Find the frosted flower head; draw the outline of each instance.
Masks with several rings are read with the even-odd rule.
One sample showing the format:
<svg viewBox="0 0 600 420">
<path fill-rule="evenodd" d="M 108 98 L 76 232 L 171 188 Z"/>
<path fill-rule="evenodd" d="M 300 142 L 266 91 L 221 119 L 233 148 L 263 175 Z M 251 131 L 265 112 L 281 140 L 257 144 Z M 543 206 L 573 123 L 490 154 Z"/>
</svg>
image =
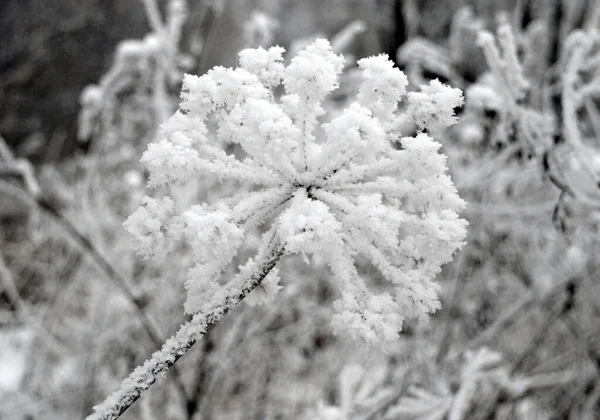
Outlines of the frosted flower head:
<svg viewBox="0 0 600 420">
<path fill-rule="evenodd" d="M 357 63 L 363 71 L 364 82 L 361 87 L 357 98 L 359 102 L 367 107 L 377 116 L 385 120 L 393 117 L 393 114 L 396 110 L 399 102 L 406 93 L 406 88 L 408 85 L 408 79 L 405 74 L 395 68 L 387 55 L 383 54 L 378 56 L 361 59 Z"/>
<path fill-rule="evenodd" d="M 428 85 L 421 85 L 421 92 L 412 92 L 408 93 L 408 103 L 407 114 L 411 116 L 417 126 L 420 130 L 429 129 L 439 129 L 437 128 L 453 125 L 458 120 L 454 113 L 455 108 L 463 105 L 464 99 L 460 90 L 443 84 L 437 79 L 430 81 Z"/>
<path fill-rule="evenodd" d="M 285 68 L 283 64 L 283 54 L 286 49 L 279 47 L 273 47 L 267 50 L 260 47 L 255 49 L 245 49 L 239 53 L 240 66 L 244 69 L 257 76 L 262 84 L 267 87 L 271 87 L 279 85 L 283 76 L 283 72 Z"/>
<path fill-rule="evenodd" d="M 172 219 L 174 208 L 174 204 L 173 200 L 167 197 L 160 199 L 156 199 L 149 197 L 145 197 L 142 201 L 142 205 L 132 214 L 124 224 L 125 228 L 131 233 L 138 253 L 143 259 L 149 259 L 151 256 L 164 255 L 170 250 L 170 246 L 172 242 L 165 227 Z"/>
<path fill-rule="evenodd" d="M 304 98 L 309 102 L 316 102 L 322 100 L 328 94 L 338 87 L 338 78 L 342 71 L 344 63 L 343 57 L 333 54 L 329 42 L 324 39 L 318 39 L 303 50 L 299 52 L 297 56 L 292 59 L 290 64 L 285 71 L 284 85 L 288 93 L 298 95 Z"/>
<path fill-rule="evenodd" d="M 398 139 L 392 128 L 411 118 L 424 128 L 454 123 L 453 107 L 462 104 L 460 92 L 435 81 L 419 95 L 409 94 L 407 114 L 398 112 L 398 104 L 406 95 L 407 79 L 384 55 L 359 60 L 364 78 L 356 101 L 331 120 L 324 119 L 321 103 L 337 86 L 344 59 L 334 54 L 327 40 L 319 39 L 298 54 L 286 68 L 282 63 L 282 48 L 244 50 L 240 55 L 241 69 L 215 68 L 202 76 L 185 76 L 180 111 L 162 126 L 160 140 L 150 145 L 141 160 L 150 168 L 150 186 L 187 182 L 197 177 L 211 177 L 239 184 L 239 194 L 208 204 L 197 205 L 178 214 L 172 208 L 140 210 L 132 215 L 126 225 L 138 239 L 141 254 L 148 257 L 154 245 L 166 250 L 177 232 L 190 242 L 196 263 L 186 284 L 188 295 L 186 313 L 207 312 L 227 293 L 228 283 L 220 283 L 221 274 L 233 261 L 249 232 L 259 225 L 268 227 L 259 251 L 275 241 L 280 243 L 283 254 L 301 254 L 308 262 L 314 254 L 327 263 L 339 286 L 339 297 L 334 306 L 337 313 L 331 322 L 337 332 L 363 338 L 367 343 L 390 342 L 396 339 L 405 317 L 424 317 L 439 307 L 435 277 L 463 241 L 467 223 L 457 215 L 464 205 L 446 172 L 445 157 L 438 152 L 440 145 L 427 134 Z M 365 255 L 390 283 L 390 289 L 374 293 L 359 274 L 353 257 Z M 248 295 L 254 304 L 272 297 L 279 287 L 275 279 L 267 281 Z M 249 275 L 260 263 L 252 258 L 240 268 L 240 275 Z M 206 124 L 210 119 L 219 125 L 214 137 L 208 138 Z M 237 147 L 235 155 L 224 152 L 223 143 Z M 281 83 L 286 92 L 278 99 L 274 91 Z"/>
</svg>

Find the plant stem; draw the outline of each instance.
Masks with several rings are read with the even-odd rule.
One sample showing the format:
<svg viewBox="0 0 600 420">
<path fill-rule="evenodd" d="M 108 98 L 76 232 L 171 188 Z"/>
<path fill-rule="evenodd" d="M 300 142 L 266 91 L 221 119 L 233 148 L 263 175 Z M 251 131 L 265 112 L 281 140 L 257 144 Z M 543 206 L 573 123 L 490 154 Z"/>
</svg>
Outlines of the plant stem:
<svg viewBox="0 0 600 420">
<path fill-rule="evenodd" d="M 236 292 L 227 296 L 209 312 L 195 314 L 191 321 L 185 323 L 175 335 L 166 341 L 162 348 L 154 354 L 152 358 L 136 369 L 123 381 L 119 390 L 110 396 L 101 404 L 95 407 L 95 413 L 87 417 L 87 420 L 113 420 L 118 418 L 136 401 L 162 376 L 198 341 L 207 333 L 209 329 L 220 321 L 252 291 L 256 288 L 275 266 L 283 253 L 283 247 L 275 240 L 260 258 L 256 259 L 261 262 L 257 265 L 256 271 L 243 282 Z"/>
</svg>

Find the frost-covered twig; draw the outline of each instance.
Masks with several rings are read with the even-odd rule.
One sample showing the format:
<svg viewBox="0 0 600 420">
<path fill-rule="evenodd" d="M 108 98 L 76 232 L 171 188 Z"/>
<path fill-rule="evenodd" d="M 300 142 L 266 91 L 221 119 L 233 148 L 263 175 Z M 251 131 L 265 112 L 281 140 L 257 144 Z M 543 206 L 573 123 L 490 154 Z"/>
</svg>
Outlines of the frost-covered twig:
<svg viewBox="0 0 600 420">
<path fill-rule="evenodd" d="M 509 22 L 504 22 L 497 28 L 497 38 L 495 39 L 492 34 L 485 31 L 481 31 L 479 36 L 478 43 L 482 48 L 488 64 L 496 80 L 502 87 L 499 92 L 504 98 L 509 105 L 513 107 L 524 99 L 529 87 L 529 83 L 523 74 L 523 70 L 517 56 L 517 45 Z M 497 39 L 500 49 L 496 44 Z"/>
<path fill-rule="evenodd" d="M 17 317 L 24 318 L 24 305 L 17 288 L 12 273 L 6 265 L 1 248 L 0 251 L 0 294 L 5 295 L 17 314 Z"/>
<path fill-rule="evenodd" d="M 461 382 L 460 387 L 454 396 L 448 415 L 448 420 L 460 420 L 464 419 L 480 381 L 484 380 L 490 369 L 498 365 L 502 360 L 502 355 L 486 348 L 482 348 L 474 352 L 468 351 L 465 355 L 465 364 L 462 368 L 461 373 Z"/>
<path fill-rule="evenodd" d="M 143 4 L 144 8 L 152 30 L 156 33 L 161 33 L 164 29 L 164 25 L 160 11 L 158 5 L 155 0 L 141 0 Z"/>
<path fill-rule="evenodd" d="M 38 200 L 34 202 L 38 207 L 53 218 L 64 230 L 84 251 L 92 260 L 108 277 L 112 281 L 117 285 L 132 304 L 136 310 L 142 325 L 154 344 L 162 342 L 163 337 L 156 323 L 145 310 L 141 301 L 136 295 L 128 280 L 121 276 L 108 260 L 99 251 L 89 239 L 85 236 L 62 214 L 53 206 L 44 200 Z"/>
<path fill-rule="evenodd" d="M 21 158 L 16 158 L 13 154 L 4 138 L 0 134 L 0 178 L 4 176 L 11 177 L 17 177 L 21 179 L 21 182 L 28 194 L 35 198 L 39 198 L 41 195 L 41 190 L 38 182 L 35 176 L 35 172 L 33 166 L 28 160 Z"/>
<path fill-rule="evenodd" d="M 255 270 L 250 273 L 244 273 L 238 276 L 233 282 L 239 285 L 223 296 L 221 302 L 215 302 L 213 309 L 206 313 L 197 313 L 190 321 L 183 325 L 177 333 L 165 343 L 161 349 L 153 354 L 152 358 L 133 371 L 128 378 L 124 380 L 119 390 L 110 396 L 101 404 L 94 407 L 95 413 L 87 417 L 87 420 L 109 420 L 118 418 L 125 411 L 146 391 L 176 363 L 197 341 L 201 339 L 210 327 L 217 323 L 235 307 L 266 278 L 273 269 L 283 253 L 283 248 L 276 238 L 272 238 L 269 247 L 261 251 Z"/>
<path fill-rule="evenodd" d="M 440 363 L 449 351 L 452 337 L 452 321 L 455 317 L 458 311 L 458 306 L 464 290 L 466 281 L 460 275 L 465 260 L 466 250 L 464 250 L 459 254 L 452 267 L 452 279 L 453 285 L 446 317 L 444 332 L 442 338 L 439 342 L 435 360 L 437 365 Z"/>
</svg>

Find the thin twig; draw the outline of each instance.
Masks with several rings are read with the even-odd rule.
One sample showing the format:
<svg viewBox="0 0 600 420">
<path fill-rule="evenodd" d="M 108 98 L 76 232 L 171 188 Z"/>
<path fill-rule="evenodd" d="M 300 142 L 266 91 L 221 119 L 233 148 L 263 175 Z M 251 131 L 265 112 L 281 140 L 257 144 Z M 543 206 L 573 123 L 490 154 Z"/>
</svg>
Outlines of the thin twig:
<svg viewBox="0 0 600 420">
<path fill-rule="evenodd" d="M 197 363 L 195 369 L 195 376 L 186 405 L 187 419 L 192 420 L 202 405 L 202 403 L 206 397 L 207 391 L 210 381 L 211 373 L 211 364 L 209 358 L 215 347 L 215 344 L 212 335 L 215 330 L 211 329 L 204 335 L 204 344 L 201 359 Z"/>
<path fill-rule="evenodd" d="M 121 290 L 134 306 L 146 331 L 154 343 L 162 343 L 164 339 L 162 334 L 153 320 L 145 310 L 141 299 L 134 294 L 127 280 L 119 274 L 116 270 L 104 257 L 89 239 L 79 232 L 76 227 L 47 201 L 42 199 L 35 200 L 35 204 L 47 214 L 51 216 L 86 252 L 94 262 Z"/>
<path fill-rule="evenodd" d="M 454 263 L 452 271 L 453 283 L 453 289 L 445 325 L 444 334 L 439 344 L 435 361 L 438 365 L 447 354 L 450 346 L 451 336 L 452 318 L 458 313 L 458 303 L 464 289 L 465 283 L 465 279 L 463 279 L 460 273 L 462 268 L 467 250 L 463 249 L 458 256 Z"/>
<path fill-rule="evenodd" d="M 152 29 L 155 33 L 161 34 L 164 32 L 165 28 L 164 22 L 163 22 L 159 8 L 155 0 L 141 0 L 144 6 L 145 11 L 150 25 Z"/>
<path fill-rule="evenodd" d="M 24 305 L 22 300 L 19 294 L 18 289 L 15 283 L 11 272 L 6 265 L 0 248 L 0 295 L 3 291 L 10 303 L 20 318 L 24 318 Z"/>
<path fill-rule="evenodd" d="M 600 382 L 596 382 L 593 391 L 589 395 L 583 406 L 581 413 L 581 420 L 593 420 L 596 412 L 596 408 L 600 399 Z"/>
<path fill-rule="evenodd" d="M 250 293 L 255 288 L 260 285 L 262 281 L 270 272 L 283 254 L 283 247 L 275 240 L 263 257 L 255 272 L 240 286 L 237 292 L 227 296 L 209 312 L 196 314 L 192 319 L 181 327 L 179 331 L 164 344 L 160 350 L 153 354 L 152 358 L 136 369 L 124 380 L 119 390 L 110 396 L 101 404 L 95 407 L 95 413 L 89 416 L 86 420 L 113 420 L 118 418 L 136 401 L 163 375 L 198 341 L 216 324 L 220 321 Z"/>
<path fill-rule="evenodd" d="M 202 48 L 197 59 L 197 65 L 202 65 L 205 58 L 206 45 L 208 45 L 209 38 L 212 33 L 213 26 L 217 18 L 218 11 L 217 11 L 215 6 L 209 2 L 206 3 L 204 13 L 202 17 L 202 32 L 200 35 L 202 42 Z M 225 4 L 222 6 L 225 7 Z"/>
</svg>

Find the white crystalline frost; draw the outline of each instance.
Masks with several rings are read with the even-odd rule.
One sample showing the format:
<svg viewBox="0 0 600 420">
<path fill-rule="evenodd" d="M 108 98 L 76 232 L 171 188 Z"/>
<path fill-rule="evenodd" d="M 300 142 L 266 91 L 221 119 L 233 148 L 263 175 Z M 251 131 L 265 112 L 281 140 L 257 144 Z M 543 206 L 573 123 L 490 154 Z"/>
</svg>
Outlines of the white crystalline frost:
<svg viewBox="0 0 600 420">
<path fill-rule="evenodd" d="M 324 118 L 321 103 L 338 86 L 345 59 L 333 53 L 327 40 L 319 39 L 302 51 L 284 67 L 282 47 L 247 49 L 240 53 L 240 69 L 216 67 L 200 77 L 187 75 L 183 82 L 181 110 L 162 126 L 160 139 L 149 146 L 142 160 L 150 171 L 150 186 L 188 182 L 197 177 L 212 177 L 238 185 L 241 192 L 225 199 L 177 211 L 171 199 L 149 199 L 124 223 L 135 239 L 140 254 L 146 258 L 168 251 L 176 235 L 183 236 L 191 246 L 195 262 L 186 284 L 188 298 L 185 307 L 187 313 L 207 313 L 213 310 L 227 310 L 228 294 L 238 290 L 220 277 L 234 261 L 250 230 L 263 223 L 271 228 L 262 240 L 261 249 L 276 239 L 286 254 L 301 254 L 308 262 L 313 254 L 326 262 L 340 289 L 332 324 L 337 332 L 361 338 L 370 344 L 394 342 L 406 317 L 424 318 L 439 307 L 435 277 L 444 263 L 449 261 L 466 236 L 466 222 L 457 215 L 464 205 L 446 172 L 445 157 L 439 153 L 440 145 L 426 132 L 455 123 L 454 108 L 463 104 L 462 92 L 436 81 L 407 94 L 407 78 L 384 54 L 357 61 L 364 77 L 356 100 L 331 121 Z M 369 259 L 390 283 L 389 289 L 374 293 L 358 272 L 354 258 L 359 254 Z M 271 269 L 245 298 L 250 305 L 274 299 L 279 287 L 277 269 Z M 398 139 L 393 128 L 411 120 L 419 127 L 419 135 Z M 250 278 L 261 263 L 250 258 L 240 269 L 240 277 Z M 405 113 L 398 112 L 400 100 L 408 101 Z M 216 135 L 208 135 L 208 126 L 217 126 Z"/>
</svg>

